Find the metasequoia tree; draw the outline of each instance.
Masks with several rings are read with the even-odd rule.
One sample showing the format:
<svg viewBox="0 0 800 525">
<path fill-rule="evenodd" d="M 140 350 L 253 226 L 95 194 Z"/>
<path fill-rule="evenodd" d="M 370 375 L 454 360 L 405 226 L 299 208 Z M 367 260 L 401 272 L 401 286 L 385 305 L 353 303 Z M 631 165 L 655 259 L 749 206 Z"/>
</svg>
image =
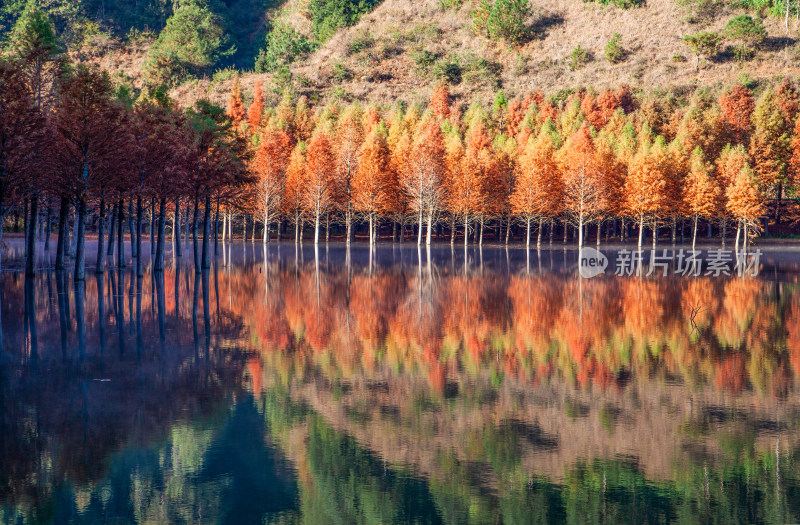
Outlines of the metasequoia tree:
<svg viewBox="0 0 800 525">
<path fill-rule="evenodd" d="M 305 169 L 307 146 L 304 142 L 298 142 L 292 150 L 287 168 L 283 196 L 281 200 L 281 211 L 287 216 L 291 218 L 295 225 L 295 243 L 302 242 L 302 238 L 303 220 L 302 216 L 303 210 L 303 187 L 305 176 Z"/>
<path fill-rule="evenodd" d="M 744 238 L 743 249 L 747 251 L 747 242 L 751 232 L 755 233 L 759 231 L 759 221 L 765 212 L 763 196 L 758 187 L 756 179 L 749 166 L 743 166 L 733 179 L 732 183 L 728 186 L 726 194 L 726 206 L 732 216 L 738 220 L 744 232 Z M 739 241 L 739 230 L 737 229 L 735 248 L 738 253 Z"/>
<path fill-rule="evenodd" d="M 23 72 L 18 63 L 5 60 L 0 57 L 0 245 L 2 245 L 5 219 L 8 212 L 16 204 L 21 192 L 28 185 L 29 166 L 42 134 L 37 132 L 43 124 L 41 117 L 31 93 L 25 87 Z"/>
<path fill-rule="evenodd" d="M 252 169 L 257 181 L 257 208 L 261 213 L 264 222 L 263 239 L 264 244 L 269 242 L 269 231 L 272 218 L 277 214 L 280 209 L 282 196 L 284 195 L 286 170 L 288 166 L 291 149 L 291 139 L 285 131 L 279 130 L 265 129 L 260 136 L 260 142 L 256 150 Z"/>
<path fill-rule="evenodd" d="M 712 177 L 711 170 L 701 149 L 697 148 L 692 152 L 691 167 L 685 181 L 684 196 L 687 209 L 693 219 L 693 226 L 692 249 L 695 250 L 698 221 L 701 217 L 710 219 L 718 211 L 720 195 L 719 189 Z"/>
<path fill-rule="evenodd" d="M 749 147 L 749 152 L 752 158 L 754 172 L 761 186 L 767 189 L 775 199 L 774 215 L 776 223 L 780 223 L 780 203 L 786 178 L 786 168 L 791 156 L 790 143 L 790 133 L 793 125 L 788 119 L 787 111 L 779 105 L 780 99 L 772 89 L 768 87 L 760 97 L 752 114 L 753 130 Z"/>
<path fill-rule="evenodd" d="M 77 239 L 74 276 L 76 280 L 83 280 L 85 276 L 84 234 L 88 203 L 94 192 L 108 182 L 113 175 L 113 171 L 101 169 L 102 165 L 111 164 L 111 157 L 124 150 L 133 142 L 126 126 L 122 109 L 112 100 L 112 86 L 107 73 L 79 65 L 74 73 L 66 78 L 59 87 L 59 98 L 51 116 L 56 141 L 55 156 L 61 189 L 66 194 L 70 194 L 77 206 Z M 63 247 L 63 239 L 58 244 Z"/>
<path fill-rule="evenodd" d="M 259 127 L 264 111 L 265 104 L 263 88 L 261 82 L 256 82 L 254 87 L 253 100 L 247 111 L 247 116 L 248 128 L 251 134 L 256 132 Z"/>
<path fill-rule="evenodd" d="M 330 210 L 334 203 L 334 182 L 331 176 L 335 166 L 335 158 L 330 139 L 325 131 L 319 131 L 314 134 L 309 145 L 306 160 L 305 176 L 302 185 L 302 206 L 304 210 L 314 217 L 315 224 L 314 243 L 319 244 L 319 229 L 321 217 Z"/>
<path fill-rule="evenodd" d="M 555 148 L 547 129 L 543 128 L 535 139 L 529 141 L 519 160 L 515 187 L 510 199 L 513 213 L 524 221 L 526 228 L 526 246 L 530 246 L 530 234 L 532 221 L 539 220 L 539 230 L 537 236 L 537 249 L 541 244 L 541 232 L 543 220 L 557 215 L 561 204 L 563 188 L 562 183 L 555 157 Z"/>
<path fill-rule="evenodd" d="M 354 178 L 359 170 L 360 149 L 365 136 L 361 121 L 362 115 L 359 108 L 352 108 L 344 113 L 339 120 L 336 131 L 335 154 L 337 176 L 334 180 L 337 200 L 344 214 L 346 230 L 346 243 L 350 244 L 352 236 L 353 212 L 354 200 L 353 191 Z"/>
<path fill-rule="evenodd" d="M 387 131 L 382 123 L 374 127 L 359 150 L 358 169 L 353 180 L 353 205 L 354 209 L 368 218 L 370 246 L 376 243 L 376 229 L 377 217 L 388 206 L 389 196 L 387 191 L 390 181 L 389 152 L 386 140 Z"/>
<path fill-rule="evenodd" d="M 582 248 L 584 237 L 584 225 L 596 219 L 602 211 L 604 198 L 601 175 L 596 164 L 595 149 L 588 127 L 583 125 L 567 141 L 561 153 L 560 163 L 563 180 L 563 208 L 566 220 L 573 224 L 578 230 L 578 246 Z"/>
<path fill-rule="evenodd" d="M 736 86 L 719 97 L 719 103 L 722 121 L 725 128 L 725 140 L 731 143 L 747 144 L 748 142 L 751 129 L 751 117 L 753 113 L 755 105 L 750 90 L 743 86 Z"/>
<path fill-rule="evenodd" d="M 421 129 L 415 142 L 410 152 L 410 157 L 404 174 L 401 180 L 402 187 L 408 199 L 410 208 L 418 215 L 418 245 L 422 244 L 423 219 L 427 219 L 427 231 L 426 244 L 430 244 L 435 213 L 439 211 L 444 195 L 442 184 L 444 177 L 444 147 L 441 129 L 436 121 L 430 119 L 419 124 Z"/>
<path fill-rule="evenodd" d="M 664 164 L 666 157 L 663 139 L 659 138 L 653 145 L 643 143 L 638 152 L 631 162 L 625 184 L 625 209 L 638 222 L 638 250 L 642 249 L 645 220 L 651 220 L 654 224 L 658 217 L 659 213 L 663 211 L 666 183 Z"/>
</svg>

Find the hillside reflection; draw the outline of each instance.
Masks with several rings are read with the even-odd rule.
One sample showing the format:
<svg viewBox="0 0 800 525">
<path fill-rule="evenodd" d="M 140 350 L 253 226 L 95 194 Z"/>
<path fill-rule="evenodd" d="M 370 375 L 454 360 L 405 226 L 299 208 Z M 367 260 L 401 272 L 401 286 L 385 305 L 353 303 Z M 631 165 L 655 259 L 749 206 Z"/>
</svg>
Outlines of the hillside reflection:
<svg viewBox="0 0 800 525">
<path fill-rule="evenodd" d="M 309 523 L 663 522 L 779 522 L 800 520 L 800 494 L 798 378 L 800 374 L 800 269 L 777 256 L 764 258 L 761 277 L 576 278 L 573 252 L 456 251 L 379 248 L 372 258 L 366 249 L 270 247 L 237 244 L 224 248 L 213 271 L 197 275 L 192 267 L 175 263 L 162 274 L 113 271 L 77 286 L 62 274 L 43 274 L 31 281 L 16 274 L 2 274 L 2 436 L 0 440 L 0 523 L 124 522 Z"/>
</svg>

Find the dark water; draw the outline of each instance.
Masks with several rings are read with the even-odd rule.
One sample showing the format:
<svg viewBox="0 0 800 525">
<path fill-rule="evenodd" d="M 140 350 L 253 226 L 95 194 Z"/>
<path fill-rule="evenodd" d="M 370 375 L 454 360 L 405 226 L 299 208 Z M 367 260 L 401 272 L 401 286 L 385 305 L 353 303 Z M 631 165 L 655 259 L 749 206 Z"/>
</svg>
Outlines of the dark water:
<svg viewBox="0 0 800 525">
<path fill-rule="evenodd" d="M 188 256 L 171 264 L 165 272 L 137 278 L 130 264 L 76 285 L 69 276 L 46 270 L 27 280 L 10 261 L 1 277 L 2 359 L 0 372 L 0 523 L 665 523 L 786 523 L 800 520 L 800 257 L 785 251 L 765 251 L 756 277 L 577 277 L 576 251 L 475 250 L 381 246 L 372 259 L 366 246 L 295 249 L 294 245 L 235 244 L 224 248 L 211 272 L 196 274 Z"/>
</svg>

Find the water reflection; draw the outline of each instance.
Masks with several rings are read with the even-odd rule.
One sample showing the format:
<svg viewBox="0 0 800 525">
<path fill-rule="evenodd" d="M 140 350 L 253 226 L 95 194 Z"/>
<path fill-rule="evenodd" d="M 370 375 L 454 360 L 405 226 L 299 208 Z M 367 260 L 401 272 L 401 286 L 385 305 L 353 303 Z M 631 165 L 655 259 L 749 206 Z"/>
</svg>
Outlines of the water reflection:
<svg viewBox="0 0 800 525">
<path fill-rule="evenodd" d="M 760 278 L 576 278 L 575 252 L 454 249 L 306 247 L 242 243 L 223 247 L 215 267 L 200 273 L 179 260 L 163 271 L 136 276 L 135 263 L 78 284 L 62 273 L 44 273 L 29 279 L 10 273 L 2 275 L 3 364 L 1 381 L 0 523 L 129 522 L 319 523 L 658 522 L 788 522 L 800 519 L 800 468 L 797 463 L 800 405 L 796 399 L 800 374 L 800 267 L 780 254 L 766 254 Z"/>
</svg>

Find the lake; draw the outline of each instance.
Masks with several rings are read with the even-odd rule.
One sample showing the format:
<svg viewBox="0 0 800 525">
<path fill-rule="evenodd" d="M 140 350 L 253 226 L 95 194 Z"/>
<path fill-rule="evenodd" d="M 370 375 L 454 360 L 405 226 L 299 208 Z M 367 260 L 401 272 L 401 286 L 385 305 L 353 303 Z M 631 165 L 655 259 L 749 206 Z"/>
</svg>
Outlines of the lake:
<svg viewBox="0 0 800 525">
<path fill-rule="evenodd" d="M 223 244 L 210 272 L 195 273 L 191 257 L 169 258 L 166 271 L 137 277 L 133 263 L 75 284 L 70 274 L 49 270 L 49 254 L 42 254 L 38 276 L 26 279 L 18 261 L 21 251 L 11 240 L 0 281 L 2 327 L 0 381 L 0 523 L 326 523 L 780 523 L 800 521 L 800 257 L 794 251 L 764 248 L 751 275 L 675 274 L 675 262 L 663 273 L 615 276 L 614 263 L 600 276 L 580 279 L 576 249 L 536 250 L 382 244 L 372 254 L 367 246 L 270 244 Z M 626 252 L 611 249 L 606 255 L 619 261 Z"/>
</svg>

